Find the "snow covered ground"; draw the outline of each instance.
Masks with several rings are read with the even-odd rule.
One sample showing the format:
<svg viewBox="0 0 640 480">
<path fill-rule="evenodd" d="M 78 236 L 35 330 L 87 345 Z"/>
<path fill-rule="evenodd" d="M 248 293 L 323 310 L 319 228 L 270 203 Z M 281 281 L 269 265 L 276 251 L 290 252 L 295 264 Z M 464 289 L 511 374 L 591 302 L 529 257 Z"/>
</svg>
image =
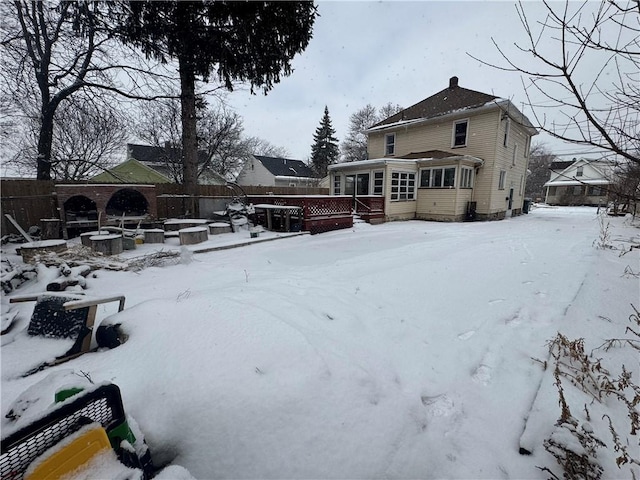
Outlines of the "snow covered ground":
<svg viewBox="0 0 640 480">
<path fill-rule="evenodd" d="M 144 433 L 156 464 L 182 465 L 197 479 L 222 478 L 548 478 L 538 467 L 548 467 L 563 476 L 542 444 L 561 412 L 551 378 L 539 362 L 548 359 L 547 342 L 559 331 L 571 338 L 584 337 L 588 352 L 608 338 L 623 337 L 633 305 L 640 309 L 639 250 L 619 256 L 631 239 L 638 243 L 640 230 L 624 218 L 608 218 L 611 248 L 597 248 L 601 231 L 595 209 L 585 208 L 534 208 L 530 214 L 498 222 L 467 223 L 397 222 L 374 226 L 359 223 L 352 229 L 311 236 L 298 236 L 241 248 L 185 256 L 184 263 L 134 272 L 100 272 L 87 279 L 87 293 L 99 296 L 126 294 L 126 310 L 107 321 L 122 322 L 130 340 L 116 349 L 92 353 L 25 378 L 19 376 L 41 360 L 47 341 L 28 337 L 18 328 L 2 338 L 2 428 L 10 428 L 6 410 L 23 391 L 54 372 L 85 372 L 95 382 L 113 382 L 121 388 L 126 412 L 134 417 Z M 616 468 L 611 439 L 607 430 L 596 431 L 608 446 L 597 454 L 608 478 L 631 478 L 629 467 Z M 638 384 L 639 365 L 633 353 L 620 349 L 598 356 L 624 361 Z M 43 281 L 23 285 L 16 293 L 43 291 Z M 605 406 L 623 427 L 625 413 L 610 403 Z M 33 306 L 18 304 L 24 328 Z M 100 306 L 99 320 L 114 314 L 116 305 Z M 519 455 L 522 440 L 533 454 Z M 638 448 L 638 436 L 630 437 L 632 450 Z"/>
</svg>

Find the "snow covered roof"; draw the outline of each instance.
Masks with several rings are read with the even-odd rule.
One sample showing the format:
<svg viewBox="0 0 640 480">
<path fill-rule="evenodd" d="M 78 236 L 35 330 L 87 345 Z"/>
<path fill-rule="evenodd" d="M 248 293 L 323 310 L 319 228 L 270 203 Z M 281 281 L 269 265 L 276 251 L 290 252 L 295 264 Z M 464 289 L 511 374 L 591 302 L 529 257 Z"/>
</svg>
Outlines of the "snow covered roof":
<svg viewBox="0 0 640 480">
<path fill-rule="evenodd" d="M 331 170 L 358 167 L 366 167 L 381 166 L 385 165 L 389 163 L 396 163 L 415 164 L 415 160 L 411 159 L 393 158 L 378 158 L 374 159 L 370 159 L 352 162 L 347 162 L 336 164 L 329 165 L 327 169 Z"/>
<path fill-rule="evenodd" d="M 384 130 L 399 126 L 407 126 L 469 110 L 494 108 L 499 107 L 514 120 L 528 128 L 533 129 L 533 124 L 507 99 L 460 87 L 456 76 L 450 79 L 449 87 L 389 117 L 368 129 L 366 133 Z"/>
<path fill-rule="evenodd" d="M 300 160 L 296 160 L 277 157 L 272 157 L 253 155 L 257 160 L 261 162 L 266 169 L 275 176 L 293 177 L 300 178 L 315 178 L 314 174 L 310 167 Z"/>
<path fill-rule="evenodd" d="M 405 156 L 411 158 L 380 158 L 329 165 L 329 171 L 338 170 L 356 169 L 365 167 L 368 168 L 383 166 L 390 164 L 404 164 L 408 166 L 415 166 L 426 163 L 440 161 L 444 159 L 455 161 L 465 160 L 475 165 L 479 166 L 484 164 L 484 160 L 470 155 L 457 155 L 447 152 L 437 150 L 412 153 Z"/>
<path fill-rule="evenodd" d="M 320 179 L 317 177 L 310 177 L 294 176 L 280 175 L 276 175 L 274 179 L 283 180 L 299 181 L 304 180 L 308 181 L 312 181 L 316 182 Z"/>
</svg>

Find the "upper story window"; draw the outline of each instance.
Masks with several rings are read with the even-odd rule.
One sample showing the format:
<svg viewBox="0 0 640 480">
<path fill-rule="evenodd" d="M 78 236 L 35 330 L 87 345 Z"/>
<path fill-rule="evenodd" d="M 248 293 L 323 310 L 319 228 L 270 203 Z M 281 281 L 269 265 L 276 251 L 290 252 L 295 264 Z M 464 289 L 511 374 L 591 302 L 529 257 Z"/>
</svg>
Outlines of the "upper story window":
<svg viewBox="0 0 640 480">
<path fill-rule="evenodd" d="M 505 125 L 505 129 L 503 143 L 504 146 L 508 146 L 509 136 L 510 131 L 511 119 L 507 117 Z"/>
<path fill-rule="evenodd" d="M 468 124 L 468 120 L 467 119 L 454 122 L 452 147 L 463 147 L 467 145 Z"/>
<path fill-rule="evenodd" d="M 576 174 L 577 177 L 583 176 L 583 172 L 584 168 L 581 166 L 579 167 L 577 167 Z"/>
<path fill-rule="evenodd" d="M 512 159 L 512 166 L 515 166 L 518 154 L 518 144 L 515 144 L 514 147 Z"/>
<path fill-rule="evenodd" d="M 387 134 L 385 137 L 385 155 L 394 155 L 395 153 L 395 145 L 396 137 L 395 133 L 390 133 L 392 134 Z"/>
</svg>

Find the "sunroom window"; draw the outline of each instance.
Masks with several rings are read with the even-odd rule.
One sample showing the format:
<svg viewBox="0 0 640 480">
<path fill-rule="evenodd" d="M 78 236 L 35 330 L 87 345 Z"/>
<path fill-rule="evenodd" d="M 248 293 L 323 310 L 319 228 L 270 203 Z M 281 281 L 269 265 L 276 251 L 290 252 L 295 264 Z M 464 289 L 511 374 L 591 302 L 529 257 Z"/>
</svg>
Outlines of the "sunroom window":
<svg viewBox="0 0 640 480">
<path fill-rule="evenodd" d="M 423 169 L 421 172 L 420 183 L 420 187 L 429 188 L 440 188 L 455 187 L 455 175 L 456 167 L 439 167 L 435 168 Z"/>
<path fill-rule="evenodd" d="M 335 174 L 333 178 L 333 195 L 340 195 L 341 193 L 341 177 L 339 174 Z"/>
<path fill-rule="evenodd" d="M 391 187 L 391 201 L 398 201 L 415 200 L 415 180 L 416 174 L 411 172 L 392 172 Z"/>
<path fill-rule="evenodd" d="M 460 174 L 461 178 L 460 183 L 460 188 L 473 188 L 473 168 L 461 167 Z"/>
<path fill-rule="evenodd" d="M 381 171 L 374 172 L 373 194 L 376 195 L 383 195 L 384 179 L 384 172 L 382 171 Z"/>
</svg>

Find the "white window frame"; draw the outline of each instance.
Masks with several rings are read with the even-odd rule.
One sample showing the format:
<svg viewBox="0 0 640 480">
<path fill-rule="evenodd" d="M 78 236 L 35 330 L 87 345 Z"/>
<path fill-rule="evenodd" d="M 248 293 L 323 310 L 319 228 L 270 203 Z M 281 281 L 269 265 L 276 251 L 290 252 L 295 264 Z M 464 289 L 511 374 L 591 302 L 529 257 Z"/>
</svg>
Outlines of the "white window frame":
<svg viewBox="0 0 640 480">
<path fill-rule="evenodd" d="M 506 170 L 500 170 L 499 177 L 498 190 L 503 190 L 505 189 L 506 179 Z"/>
<path fill-rule="evenodd" d="M 576 177 L 580 177 L 584 175 L 584 167 L 582 166 L 578 166 L 576 170 Z"/>
<path fill-rule="evenodd" d="M 521 196 L 523 195 L 524 185 L 524 175 L 521 175 L 520 186 L 519 191 L 519 195 Z"/>
<path fill-rule="evenodd" d="M 333 195 L 341 195 L 342 185 L 342 178 L 340 174 L 334 174 L 332 187 Z"/>
<path fill-rule="evenodd" d="M 391 171 L 391 201 L 414 201 L 416 197 L 416 172 L 400 171 Z M 403 194 L 407 198 L 401 198 Z M 405 185 L 401 184 L 405 181 Z M 413 185 L 410 185 L 412 181 Z"/>
<path fill-rule="evenodd" d="M 517 142 L 514 146 L 513 154 L 512 159 L 512 166 L 515 166 L 518 153 L 518 146 Z"/>
<path fill-rule="evenodd" d="M 504 135 L 503 144 L 506 148 L 508 146 L 510 130 L 511 123 L 511 119 L 507 116 L 505 126 L 505 131 Z"/>
<path fill-rule="evenodd" d="M 524 157 L 527 158 L 529 157 L 531 143 L 531 137 L 527 135 L 526 138 L 525 142 Z"/>
<path fill-rule="evenodd" d="M 462 119 L 454 121 L 453 124 L 451 144 L 452 148 L 462 148 L 468 146 L 469 128 L 470 123 L 468 118 Z M 466 123 L 466 126 L 464 140 L 464 144 L 456 145 L 456 126 L 464 123 Z"/>
<path fill-rule="evenodd" d="M 470 167 L 460 166 L 460 181 L 459 188 L 473 188 L 473 183 L 474 169 Z"/>
<path fill-rule="evenodd" d="M 435 189 L 440 188 L 450 189 L 451 188 L 455 188 L 457 176 L 457 170 L 456 166 L 447 165 L 449 166 L 440 166 L 436 167 L 424 168 L 420 170 L 419 187 L 422 188 L 431 188 Z M 445 185 L 445 170 L 454 170 L 454 175 L 450 185 Z M 423 175 L 429 175 L 428 185 L 422 185 L 422 181 Z M 439 185 L 435 185 L 435 181 L 437 176 L 437 171 L 440 171 L 440 178 Z"/>
<path fill-rule="evenodd" d="M 372 172 L 372 191 L 373 195 L 379 195 L 384 196 L 384 170 L 378 170 Z M 376 178 L 377 175 L 380 175 L 380 177 Z M 375 192 L 379 191 L 379 193 Z"/>
<path fill-rule="evenodd" d="M 396 135 L 395 133 L 389 133 L 385 135 L 385 156 L 391 156 L 395 155 Z M 388 139 L 392 139 L 391 143 Z"/>
</svg>

